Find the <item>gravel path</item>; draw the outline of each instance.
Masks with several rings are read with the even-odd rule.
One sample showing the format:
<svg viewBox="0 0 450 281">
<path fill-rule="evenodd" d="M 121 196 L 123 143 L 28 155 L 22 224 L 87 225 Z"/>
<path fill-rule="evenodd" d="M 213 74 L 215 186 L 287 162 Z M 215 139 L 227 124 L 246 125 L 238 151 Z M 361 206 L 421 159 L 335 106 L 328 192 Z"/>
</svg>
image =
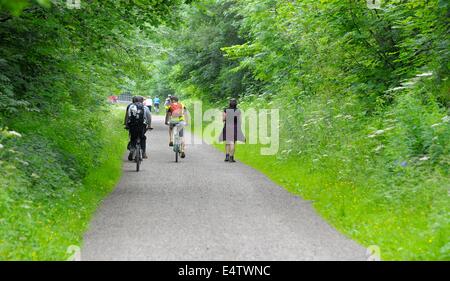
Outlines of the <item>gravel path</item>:
<svg viewBox="0 0 450 281">
<path fill-rule="evenodd" d="M 187 146 L 187 158 L 175 164 L 173 152 L 168 146 L 168 133 L 161 117 L 154 117 L 154 131 L 147 133 L 149 158 L 143 162 L 142 171 L 138 173 L 134 172 L 135 164 L 127 161 L 124 156 L 123 176 L 117 187 L 102 204 L 91 223 L 89 231 L 85 235 L 81 254 L 83 260 L 366 260 L 366 249 L 339 233 L 324 221 L 312 208 L 311 203 L 291 194 L 271 181 L 264 175 L 250 167 L 240 163 L 224 163 L 222 153 L 207 144 Z"/>
</svg>

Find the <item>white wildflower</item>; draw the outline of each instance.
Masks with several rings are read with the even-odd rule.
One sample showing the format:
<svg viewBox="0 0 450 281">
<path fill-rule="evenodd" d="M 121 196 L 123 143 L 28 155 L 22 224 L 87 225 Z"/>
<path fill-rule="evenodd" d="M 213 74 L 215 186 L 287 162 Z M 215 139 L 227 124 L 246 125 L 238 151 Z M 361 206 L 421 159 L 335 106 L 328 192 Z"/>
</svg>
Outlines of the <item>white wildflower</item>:
<svg viewBox="0 0 450 281">
<path fill-rule="evenodd" d="M 388 90 L 387 92 L 392 92 L 402 90 L 406 88 L 407 87 L 400 86 L 398 87 L 396 87 Z"/>
<path fill-rule="evenodd" d="M 373 138 L 384 133 L 386 131 L 384 130 L 378 130 L 372 133 L 373 134 L 368 135 L 369 138 Z"/>
<path fill-rule="evenodd" d="M 440 125 L 441 125 L 441 123 L 437 123 L 430 126 L 433 128 L 434 128 Z"/>
<path fill-rule="evenodd" d="M 416 81 L 412 80 L 411 80 L 409 81 L 408 81 L 401 83 L 402 86 L 406 88 L 410 88 L 416 84 Z"/>
<path fill-rule="evenodd" d="M 442 119 L 443 122 L 449 122 L 450 120 L 450 116 L 446 115 L 448 116 L 444 116 Z"/>
<path fill-rule="evenodd" d="M 433 72 L 426 72 L 424 73 L 422 73 L 415 76 L 419 77 L 428 77 L 433 75 Z"/>
<path fill-rule="evenodd" d="M 15 131 L 10 131 L 8 132 L 10 136 L 22 137 L 23 136 L 19 133 Z"/>
<path fill-rule="evenodd" d="M 29 163 L 16 157 L 15 160 L 16 158 L 16 162 L 17 161 L 25 166 L 28 166 L 29 164 Z"/>
<path fill-rule="evenodd" d="M 384 147 L 384 145 L 378 145 L 380 146 L 376 147 L 374 151 L 377 152 L 381 151 Z"/>
<path fill-rule="evenodd" d="M 3 149 L 4 147 L 1 143 L 0 145 L 0 149 Z"/>
<path fill-rule="evenodd" d="M 429 157 L 428 156 L 424 156 L 419 159 L 420 161 L 424 161 L 429 160 Z"/>
</svg>

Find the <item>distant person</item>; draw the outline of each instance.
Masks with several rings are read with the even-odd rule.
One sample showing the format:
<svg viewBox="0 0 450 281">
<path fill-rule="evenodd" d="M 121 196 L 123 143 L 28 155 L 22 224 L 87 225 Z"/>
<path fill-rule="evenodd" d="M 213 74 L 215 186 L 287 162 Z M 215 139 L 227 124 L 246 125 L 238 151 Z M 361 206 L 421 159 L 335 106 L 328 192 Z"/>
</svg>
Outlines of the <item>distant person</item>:
<svg viewBox="0 0 450 281">
<path fill-rule="evenodd" d="M 152 130 L 151 123 L 151 112 L 147 107 L 143 105 L 144 98 L 140 96 L 136 96 L 132 98 L 132 103 L 127 106 L 125 118 L 125 128 L 129 130 L 129 134 L 130 140 L 128 144 L 128 149 L 130 152 L 128 158 L 129 162 L 133 160 L 134 153 L 134 149 L 136 145 L 138 137 L 141 141 L 141 146 L 143 153 L 143 158 L 146 159 L 148 158 L 146 152 L 146 138 L 145 134 L 148 129 Z"/>
<path fill-rule="evenodd" d="M 179 132 L 180 139 L 181 143 L 181 158 L 185 158 L 185 150 L 184 131 L 183 127 L 187 125 L 187 121 L 189 118 L 188 112 L 184 105 L 179 101 L 178 97 L 174 96 L 171 96 L 170 103 L 166 111 L 165 125 L 169 125 L 169 146 L 173 146 L 173 129 L 177 124 L 181 125 Z"/>
<path fill-rule="evenodd" d="M 225 108 L 223 112 L 223 119 L 224 125 L 223 130 L 219 138 L 219 142 L 225 142 L 225 147 L 226 153 L 225 162 L 236 162 L 234 158 L 235 152 L 236 142 L 238 141 L 245 142 L 245 137 L 242 131 L 241 126 L 242 122 L 241 117 L 241 111 L 237 107 L 237 99 L 230 99 L 228 108 Z"/>
<path fill-rule="evenodd" d="M 167 113 L 170 107 L 172 95 L 170 93 L 165 100 L 164 104 L 164 108 L 166 113 L 166 125 L 168 125 L 167 122 Z M 173 146 L 172 135 L 172 129 L 169 125 L 169 137 L 170 141 L 169 142 L 169 146 Z"/>
<path fill-rule="evenodd" d="M 152 109 L 153 101 L 151 97 L 147 97 L 149 98 L 144 99 L 144 106 L 148 107 L 148 108 L 151 113 Z"/>
<path fill-rule="evenodd" d="M 113 104 L 116 103 L 117 103 L 117 97 L 113 95 L 108 97 L 108 101 Z"/>
<path fill-rule="evenodd" d="M 154 108 L 156 113 L 159 113 L 159 109 L 160 101 L 159 97 L 155 97 L 153 100 L 153 102 Z"/>
<path fill-rule="evenodd" d="M 166 111 L 167 111 L 171 103 L 171 100 L 172 96 L 173 95 L 169 94 L 166 99 L 164 105 Z"/>
</svg>

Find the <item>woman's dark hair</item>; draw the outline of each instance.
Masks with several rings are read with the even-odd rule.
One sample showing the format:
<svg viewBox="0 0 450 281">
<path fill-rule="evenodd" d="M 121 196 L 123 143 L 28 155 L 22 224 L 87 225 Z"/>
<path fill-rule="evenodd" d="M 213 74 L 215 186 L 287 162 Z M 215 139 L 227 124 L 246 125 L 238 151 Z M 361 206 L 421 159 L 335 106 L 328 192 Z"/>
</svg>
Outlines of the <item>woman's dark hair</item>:
<svg viewBox="0 0 450 281">
<path fill-rule="evenodd" d="M 229 107 L 232 109 L 236 109 L 237 107 L 237 100 L 233 98 L 231 99 L 230 99 L 229 103 Z"/>
</svg>

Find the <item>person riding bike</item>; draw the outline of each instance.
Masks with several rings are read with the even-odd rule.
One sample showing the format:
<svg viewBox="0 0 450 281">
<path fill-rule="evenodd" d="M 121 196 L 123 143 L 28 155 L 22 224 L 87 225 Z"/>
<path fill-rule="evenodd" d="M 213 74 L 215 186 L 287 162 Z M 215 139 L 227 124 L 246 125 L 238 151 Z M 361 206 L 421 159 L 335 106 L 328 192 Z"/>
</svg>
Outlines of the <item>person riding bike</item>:
<svg viewBox="0 0 450 281">
<path fill-rule="evenodd" d="M 155 97 L 153 100 L 154 108 L 155 108 L 155 112 L 158 113 L 159 111 L 160 100 L 159 97 Z"/>
<path fill-rule="evenodd" d="M 169 110 L 171 102 L 172 95 L 170 93 L 165 100 L 164 105 L 165 110 L 166 114 L 166 126 L 167 124 L 167 111 Z M 169 126 L 169 139 L 172 140 L 172 130 L 173 128 Z M 172 145 L 169 142 L 169 146 L 174 146 L 172 141 Z"/>
<path fill-rule="evenodd" d="M 143 105 L 144 99 L 142 96 L 136 96 L 132 98 L 132 103 L 127 106 L 125 120 L 125 129 L 129 130 L 129 134 L 130 140 L 128 144 L 128 149 L 130 152 L 128 156 L 128 160 L 131 161 L 133 160 L 134 149 L 136 146 L 136 144 L 139 137 L 141 141 L 141 146 L 143 153 L 143 158 L 146 159 L 148 158 L 146 152 L 146 138 L 145 134 L 148 129 L 152 130 L 151 123 L 152 119 L 150 110 L 145 106 Z"/>
<path fill-rule="evenodd" d="M 172 96 L 173 95 L 169 94 L 166 99 L 164 103 L 164 106 L 166 110 L 166 112 L 169 107 L 171 103 L 171 100 Z"/>
<path fill-rule="evenodd" d="M 181 158 L 185 158 L 185 150 L 184 131 L 183 127 L 187 125 L 187 121 L 189 117 L 188 112 L 184 105 L 179 101 L 178 97 L 172 96 L 170 100 L 170 105 L 167 106 L 165 122 L 166 125 L 169 125 L 169 146 L 173 146 L 173 128 L 178 125 L 181 126 L 179 133 L 180 138 L 181 142 Z"/>
</svg>

